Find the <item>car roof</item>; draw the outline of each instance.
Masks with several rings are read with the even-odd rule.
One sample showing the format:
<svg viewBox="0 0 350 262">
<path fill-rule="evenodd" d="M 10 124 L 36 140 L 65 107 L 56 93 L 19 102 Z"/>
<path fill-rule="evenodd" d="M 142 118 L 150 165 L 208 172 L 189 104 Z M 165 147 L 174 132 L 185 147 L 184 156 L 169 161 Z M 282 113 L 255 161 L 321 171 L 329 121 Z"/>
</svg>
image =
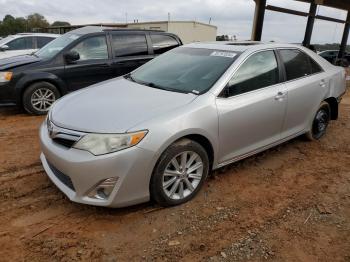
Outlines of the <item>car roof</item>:
<svg viewBox="0 0 350 262">
<path fill-rule="evenodd" d="M 69 33 L 82 35 L 85 34 L 102 32 L 107 31 L 145 31 L 158 32 L 162 32 L 166 33 L 166 32 L 159 30 L 155 30 L 139 29 L 121 28 L 108 27 L 92 26 L 86 26 L 67 32 Z"/>
<path fill-rule="evenodd" d="M 255 41 L 217 41 L 213 42 L 197 42 L 185 45 L 184 47 L 199 48 L 211 49 L 216 50 L 221 50 L 239 52 L 244 52 L 248 50 L 254 51 L 259 50 L 271 48 L 296 48 L 301 49 L 303 48 L 299 45 L 295 44 L 273 43 L 267 43 Z"/>
<path fill-rule="evenodd" d="M 15 35 L 11 35 L 15 37 L 30 36 L 37 36 L 52 37 L 57 37 L 61 36 L 59 34 L 43 33 L 19 33 Z"/>
</svg>

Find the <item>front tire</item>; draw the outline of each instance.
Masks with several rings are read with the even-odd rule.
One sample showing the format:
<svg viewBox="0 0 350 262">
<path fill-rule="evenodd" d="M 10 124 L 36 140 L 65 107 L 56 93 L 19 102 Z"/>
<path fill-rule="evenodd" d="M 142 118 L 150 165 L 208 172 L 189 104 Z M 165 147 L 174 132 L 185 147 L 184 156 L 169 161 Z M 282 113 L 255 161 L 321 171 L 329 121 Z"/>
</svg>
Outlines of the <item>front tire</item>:
<svg viewBox="0 0 350 262">
<path fill-rule="evenodd" d="M 186 202 L 193 198 L 198 192 L 202 186 L 209 172 L 209 161 L 207 153 L 201 145 L 194 141 L 187 139 L 182 139 L 168 147 L 164 153 L 161 156 L 155 168 L 151 179 L 150 190 L 151 198 L 162 206 L 172 206 L 181 204 Z"/>
<path fill-rule="evenodd" d="M 312 123 L 311 130 L 306 133 L 306 137 L 310 140 L 312 141 L 314 140 L 318 140 L 325 135 L 330 119 L 330 117 L 331 113 L 329 104 L 326 102 L 322 102 L 320 105 L 319 109 L 317 111 Z"/>
<path fill-rule="evenodd" d="M 58 89 L 52 84 L 47 82 L 37 82 L 32 84 L 24 91 L 23 96 L 23 107 L 28 113 L 36 115 L 42 115 L 46 114 L 49 110 L 51 106 L 60 96 Z"/>
</svg>

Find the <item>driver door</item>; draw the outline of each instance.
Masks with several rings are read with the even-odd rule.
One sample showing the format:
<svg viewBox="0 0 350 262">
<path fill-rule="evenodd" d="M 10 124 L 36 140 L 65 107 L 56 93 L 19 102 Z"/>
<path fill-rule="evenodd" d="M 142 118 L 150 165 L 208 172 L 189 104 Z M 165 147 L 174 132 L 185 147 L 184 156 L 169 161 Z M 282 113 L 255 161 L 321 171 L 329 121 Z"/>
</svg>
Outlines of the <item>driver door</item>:
<svg viewBox="0 0 350 262">
<path fill-rule="evenodd" d="M 74 46 L 70 51 L 75 51 L 79 53 L 80 59 L 76 61 L 69 63 L 65 62 L 64 79 L 70 92 L 111 78 L 114 76 L 109 52 L 105 34 L 102 35 L 97 35 L 88 37 L 83 39 Z"/>
<path fill-rule="evenodd" d="M 269 50 L 257 52 L 253 54 L 245 60 L 228 83 L 221 96 L 216 99 L 219 121 L 219 164 L 224 163 L 253 152 L 277 141 L 280 139 L 287 105 L 287 94 L 284 84 L 280 83 L 281 75 L 280 76 L 277 60 L 274 51 Z"/>
</svg>

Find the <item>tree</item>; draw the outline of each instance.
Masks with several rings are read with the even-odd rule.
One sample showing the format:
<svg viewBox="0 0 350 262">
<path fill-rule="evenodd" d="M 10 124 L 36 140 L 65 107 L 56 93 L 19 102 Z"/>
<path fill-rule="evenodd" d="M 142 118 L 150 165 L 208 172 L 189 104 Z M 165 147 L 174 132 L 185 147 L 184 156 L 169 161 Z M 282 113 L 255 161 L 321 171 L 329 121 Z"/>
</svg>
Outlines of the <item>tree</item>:
<svg viewBox="0 0 350 262">
<path fill-rule="evenodd" d="M 28 16 L 27 19 L 23 17 L 18 17 L 16 18 L 11 15 L 7 14 L 2 21 L 0 19 L 0 36 L 4 36 L 25 32 L 32 32 L 34 28 L 35 29 L 40 28 L 45 28 L 49 26 L 49 24 L 45 17 L 37 13 Z"/>
<path fill-rule="evenodd" d="M 55 22 L 50 25 L 53 26 L 70 26 L 70 23 L 69 22 L 61 21 L 55 21 Z"/>
<path fill-rule="evenodd" d="M 45 28 L 49 26 L 50 25 L 43 15 L 36 13 L 35 13 L 28 16 L 27 19 L 28 30 L 33 31 L 33 29 L 38 28 Z"/>
<path fill-rule="evenodd" d="M 217 36 L 216 39 L 216 41 L 229 41 L 230 39 L 228 35 L 220 35 L 222 36 Z"/>
</svg>

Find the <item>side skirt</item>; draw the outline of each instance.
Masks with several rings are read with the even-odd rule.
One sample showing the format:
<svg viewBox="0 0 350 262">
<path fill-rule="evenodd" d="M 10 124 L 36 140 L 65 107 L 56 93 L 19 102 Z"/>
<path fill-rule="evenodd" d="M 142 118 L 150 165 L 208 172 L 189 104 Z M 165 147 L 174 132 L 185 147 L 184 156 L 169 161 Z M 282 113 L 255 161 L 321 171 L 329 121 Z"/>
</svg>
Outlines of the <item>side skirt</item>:
<svg viewBox="0 0 350 262">
<path fill-rule="evenodd" d="M 304 130 L 295 134 L 282 139 L 270 144 L 247 153 L 236 157 L 232 159 L 219 164 L 214 168 L 212 169 L 215 170 L 222 167 L 227 165 L 238 161 L 256 154 L 283 143 L 301 135 L 305 133 L 306 131 Z"/>
</svg>

